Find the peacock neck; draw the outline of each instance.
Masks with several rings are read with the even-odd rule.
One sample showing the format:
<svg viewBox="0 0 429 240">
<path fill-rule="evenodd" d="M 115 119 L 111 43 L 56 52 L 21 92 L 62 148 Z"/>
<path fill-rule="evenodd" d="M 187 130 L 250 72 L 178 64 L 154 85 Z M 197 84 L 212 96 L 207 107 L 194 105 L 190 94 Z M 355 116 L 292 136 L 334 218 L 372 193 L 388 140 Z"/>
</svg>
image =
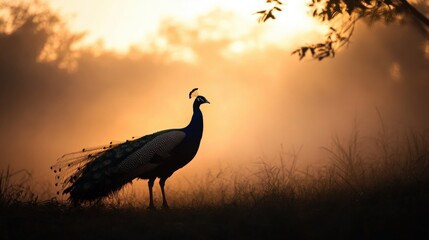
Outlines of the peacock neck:
<svg viewBox="0 0 429 240">
<path fill-rule="evenodd" d="M 193 109 L 193 115 L 191 120 L 187 127 L 185 129 L 186 132 L 193 135 L 199 137 L 197 138 L 201 138 L 202 137 L 203 127 L 203 116 L 199 106 L 194 104 Z"/>
</svg>

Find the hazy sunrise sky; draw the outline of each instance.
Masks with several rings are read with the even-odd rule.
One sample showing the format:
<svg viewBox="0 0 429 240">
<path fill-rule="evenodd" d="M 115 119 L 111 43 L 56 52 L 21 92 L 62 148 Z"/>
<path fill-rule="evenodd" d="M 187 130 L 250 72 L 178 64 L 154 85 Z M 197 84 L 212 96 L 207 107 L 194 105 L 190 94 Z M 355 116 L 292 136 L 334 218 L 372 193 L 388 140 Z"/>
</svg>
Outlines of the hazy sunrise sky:
<svg viewBox="0 0 429 240">
<path fill-rule="evenodd" d="M 258 15 L 252 14 L 269 6 L 262 0 L 214 0 L 200 1 L 186 0 L 172 1 L 166 0 L 152 1 L 130 0 L 126 1 L 116 0 L 76 0 L 72 1 L 66 0 L 49 0 L 50 5 L 64 16 L 69 17 L 69 24 L 73 30 L 87 32 L 86 42 L 95 42 L 102 39 L 106 48 L 123 52 L 127 50 L 130 44 L 138 44 L 143 45 L 156 34 L 162 22 L 168 19 L 192 26 L 196 25 L 199 17 L 213 11 L 218 10 L 232 13 L 235 17 L 223 23 L 227 28 L 221 34 L 228 36 L 234 36 L 242 41 L 251 40 L 242 38 L 256 27 Z M 307 1 L 297 0 L 289 0 L 281 13 L 276 14 L 277 21 L 270 21 L 258 27 L 260 31 L 267 31 L 259 44 L 273 43 L 280 44 L 284 47 L 289 46 L 297 34 L 308 33 L 319 34 L 327 28 L 308 15 Z M 219 15 L 219 19 L 214 19 L 222 25 L 222 20 Z M 236 43 L 236 48 L 240 50 L 240 45 Z"/>
</svg>

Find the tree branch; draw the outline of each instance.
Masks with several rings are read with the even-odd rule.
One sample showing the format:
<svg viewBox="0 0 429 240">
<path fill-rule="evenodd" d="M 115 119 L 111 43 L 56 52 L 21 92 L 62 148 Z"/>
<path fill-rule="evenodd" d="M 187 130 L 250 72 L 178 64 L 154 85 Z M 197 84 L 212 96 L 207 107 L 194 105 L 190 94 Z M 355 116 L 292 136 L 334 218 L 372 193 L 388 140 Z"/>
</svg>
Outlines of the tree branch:
<svg viewBox="0 0 429 240">
<path fill-rule="evenodd" d="M 427 27 L 429 27 L 429 19 L 406 0 L 400 0 L 400 1 L 406 9 L 422 23 Z"/>
</svg>

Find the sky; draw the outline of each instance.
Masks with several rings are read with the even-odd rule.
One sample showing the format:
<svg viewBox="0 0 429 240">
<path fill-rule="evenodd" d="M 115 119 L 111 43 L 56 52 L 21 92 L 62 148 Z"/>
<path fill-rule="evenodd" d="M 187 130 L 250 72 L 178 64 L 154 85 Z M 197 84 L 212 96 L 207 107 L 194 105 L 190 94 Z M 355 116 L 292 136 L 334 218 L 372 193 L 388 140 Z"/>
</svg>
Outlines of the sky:
<svg viewBox="0 0 429 240">
<path fill-rule="evenodd" d="M 170 1 L 166 0 L 152 1 L 126 0 L 128 1 L 110 0 L 105 1 L 99 0 L 86 1 L 82 0 L 71 1 L 63 0 L 48 0 L 52 7 L 70 18 L 70 27 L 74 30 L 88 32 L 86 43 L 92 43 L 101 40 L 106 48 L 126 52 L 130 44 L 146 44 L 149 36 L 154 36 L 164 20 L 168 19 L 190 25 L 195 25 L 199 17 L 207 14 L 215 9 L 234 14 L 234 18 L 228 20 L 226 25 L 230 25 L 234 28 L 228 34 L 247 34 L 251 29 L 255 28 L 257 15 L 252 14 L 270 5 L 261 0 L 216 0 L 200 1 L 190 0 Z M 263 43 L 274 43 L 287 42 L 298 32 L 310 32 L 317 33 L 326 31 L 326 27 L 316 21 L 307 14 L 306 1 L 292 0 L 287 3 L 282 13 L 277 16 L 280 21 L 270 22 L 259 29 L 267 31 L 263 39 Z"/>
<path fill-rule="evenodd" d="M 290 14 L 301 14 L 301 1 L 290 2 L 276 20 L 260 25 L 252 13 L 260 9 L 256 5 L 244 5 L 239 1 L 151 1 L 149 6 L 147 1 L 73 1 L 51 0 L 52 9 L 59 11 L 72 31 L 88 31 L 83 44 L 91 49 L 92 44 L 102 38 L 105 47 L 95 53 L 86 49 L 78 50 L 77 67 L 70 72 L 37 60 L 46 39 L 29 25 L 6 37 L 0 37 L 0 115 L 0 144 L 3 155 L 1 168 L 28 169 L 38 183 L 53 181 L 49 168 L 61 155 L 87 147 L 104 145 L 113 140 L 120 141 L 166 129 L 187 126 L 192 114 L 192 100 L 187 99 L 189 91 L 196 87 L 212 104 L 202 106 L 205 124 L 203 139 L 197 156 L 190 164 L 173 175 L 170 181 L 178 181 L 221 168 L 232 168 L 246 175 L 262 160 L 277 161 L 282 151 L 292 152 L 300 150 L 298 163 L 318 165 L 328 164 L 326 154 L 321 147 L 329 147 L 333 136 L 337 135 L 345 141 L 354 127 L 358 128 L 365 146 L 375 144 L 371 139 L 380 134 L 380 114 L 390 133 L 412 131 L 428 132 L 429 72 L 428 41 L 417 29 L 407 25 L 358 24 L 350 45 L 337 53 L 336 57 L 319 61 L 308 59 L 300 60 L 290 52 L 300 45 L 319 39 L 326 26 L 311 23 L 313 19 L 304 17 L 288 18 L 287 6 L 291 7 Z M 138 50 L 127 48 L 131 45 L 137 46 Z"/>
</svg>

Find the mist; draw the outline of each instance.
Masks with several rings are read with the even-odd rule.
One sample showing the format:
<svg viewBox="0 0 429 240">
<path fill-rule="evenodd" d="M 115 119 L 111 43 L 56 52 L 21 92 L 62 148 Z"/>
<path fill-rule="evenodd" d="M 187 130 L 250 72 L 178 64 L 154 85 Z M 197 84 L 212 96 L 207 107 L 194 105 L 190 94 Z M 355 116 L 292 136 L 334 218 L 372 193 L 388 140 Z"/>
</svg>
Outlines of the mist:
<svg viewBox="0 0 429 240">
<path fill-rule="evenodd" d="M 379 111 L 385 124 L 397 130 L 427 131 L 429 126 L 429 81 L 429 63 L 425 49 L 428 43 L 421 31 L 406 25 L 372 25 L 359 24 L 350 45 L 339 52 L 336 57 L 322 61 L 308 60 L 299 61 L 297 56 L 290 56 L 292 49 L 271 45 L 235 53 L 226 51 L 238 39 L 227 36 L 213 39 L 199 37 L 203 31 L 217 31 L 216 27 L 188 26 L 171 20 L 164 22 L 154 40 L 165 39 L 168 47 L 163 49 L 155 45 L 150 50 L 134 46 L 127 55 L 103 50 L 94 53 L 93 49 L 82 49 L 74 71 L 62 70 L 51 64 L 36 61 L 47 36 L 35 31 L 36 25 L 25 25 L 12 33 L 0 35 L 0 113 L 1 149 L 3 154 L 1 168 L 28 169 L 36 181 L 54 180 L 49 168 L 63 154 L 87 147 L 106 144 L 112 140 L 121 141 L 165 129 L 186 127 L 192 115 L 192 101 L 188 97 L 189 90 L 196 87 L 212 104 L 201 106 L 205 122 L 203 139 L 198 154 L 190 164 L 176 173 L 172 178 L 179 178 L 210 170 L 219 166 L 248 167 L 264 157 L 270 158 L 277 155 L 281 148 L 290 149 L 301 148 L 299 159 L 301 164 L 324 164 L 323 150 L 319 147 L 329 145 L 332 135 L 346 136 L 356 126 L 364 137 L 376 134 L 380 127 Z M 301 43 L 307 42 L 305 35 Z"/>
</svg>

